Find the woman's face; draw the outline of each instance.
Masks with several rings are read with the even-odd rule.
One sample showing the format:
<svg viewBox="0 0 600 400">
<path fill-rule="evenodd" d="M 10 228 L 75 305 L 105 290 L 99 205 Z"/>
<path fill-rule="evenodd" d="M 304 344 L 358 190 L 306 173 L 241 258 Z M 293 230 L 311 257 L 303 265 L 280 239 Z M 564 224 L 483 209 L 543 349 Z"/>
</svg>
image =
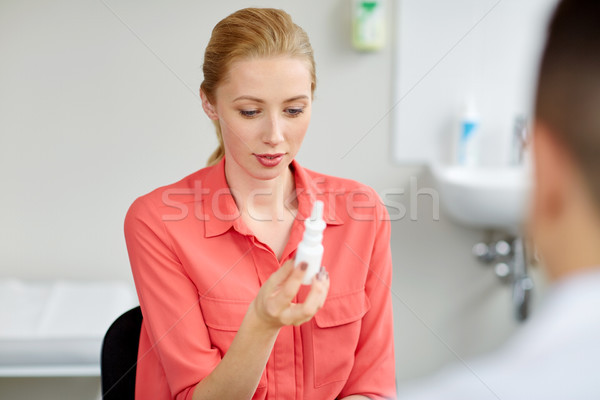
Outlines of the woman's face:
<svg viewBox="0 0 600 400">
<path fill-rule="evenodd" d="M 306 62 L 300 59 L 287 56 L 251 59 L 236 62 L 231 65 L 227 79 L 217 87 L 215 95 L 215 104 L 210 106 L 207 114 L 213 119 L 218 119 L 222 131 L 228 172 L 245 175 L 262 180 L 274 179 L 286 171 L 292 159 L 296 156 L 307 130 L 310 121 L 312 97 L 310 72 Z"/>
</svg>

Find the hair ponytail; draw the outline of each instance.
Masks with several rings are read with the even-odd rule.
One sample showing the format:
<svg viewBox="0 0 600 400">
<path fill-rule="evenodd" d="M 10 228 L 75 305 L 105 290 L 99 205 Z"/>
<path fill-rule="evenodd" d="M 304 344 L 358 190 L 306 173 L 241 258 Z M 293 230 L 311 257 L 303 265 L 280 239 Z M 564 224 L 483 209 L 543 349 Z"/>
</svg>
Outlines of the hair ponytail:
<svg viewBox="0 0 600 400">
<path fill-rule="evenodd" d="M 207 166 L 211 166 L 217 164 L 224 156 L 224 147 L 221 129 L 219 121 L 213 121 L 214 125 L 215 125 L 216 135 L 219 143 L 217 148 L 215 150 L 210 156 L 207 162 Z"/>
</svg>

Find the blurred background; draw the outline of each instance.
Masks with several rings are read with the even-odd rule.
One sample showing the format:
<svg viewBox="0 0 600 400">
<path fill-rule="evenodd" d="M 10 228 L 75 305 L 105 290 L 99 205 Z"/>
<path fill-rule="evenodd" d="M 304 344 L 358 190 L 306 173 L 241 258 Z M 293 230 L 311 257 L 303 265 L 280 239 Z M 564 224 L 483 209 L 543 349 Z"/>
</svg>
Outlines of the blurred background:
<svg viewBox="0 0 600 400">
<path fill-rule="evenodd" d="M 1 0 L 0 5 L 0 203 L 0 280 L 6 293 L 18 293 L 24 300 L 5 295 L 0 333 L 0 351 L 20 339 L 9 323 L 27 310 L 27 289 L 52 282 L 81 285 L 107 283 L 117 288 L 108 322 L 130 306 L 133 286 L 122 229 L 125 212 L 136 197 L 201 169 L 217 144 L 212 124 L 202 111 L 198 90 L 202 77 L 203 52 L 213 26 L 232 11 L 249 6 L 284 8 L 309 34 L 315 52 L 318 82 L 311 125 L 298 159 L 306 168 L 367 183 L 380 193 L 392 216 L 393 288 L 398 385 L 430 373 L 447 364 L 498 348 L 518 325 L 510 285 L 502 284 L 492 266 L 483 265 L 472 253 L 473 245 L 521 235 L 520 225 L 498 226 L 465 222 L 448 212 L 433 166 L 456 164 L 464 102 L 474 103 L 480 125 L 477 166 L 502 168 L 513 160 L 514 122 L 517 116 L 531 117 L 531 91 L 543 29 L 554 1 L 548 0 L 387 0 L 373 22 L 360 20 L 354 0 L 259 1 L 235 0 L 225 2 L 77 0 L 33 1 Z M 17 372 L 0 357 L 0 398 L 96 399 L 100 388 L 97 370 L 50 372 Z M 381 27 L 383 36 L 364 49 L 352 23 Z M 537 266 L 528 270 L 535 284 L 531 308 L 544 293 L 545 281 Z"/>
</svg>

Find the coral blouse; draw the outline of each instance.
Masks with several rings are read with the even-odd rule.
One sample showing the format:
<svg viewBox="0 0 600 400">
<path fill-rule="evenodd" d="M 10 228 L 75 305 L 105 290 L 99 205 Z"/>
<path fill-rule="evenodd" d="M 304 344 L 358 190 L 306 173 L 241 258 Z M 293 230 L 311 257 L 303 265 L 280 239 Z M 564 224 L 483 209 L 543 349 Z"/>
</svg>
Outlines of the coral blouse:
<svg viewBox="0 0 600 400">
<path fill-rule="evenodd" d="M 295 178 L 298 212 L 280 261 L 269 247 L 258 240 L 243 222 L 227 184 L 223 160 L 216 165 L 202 169 L 178 182 L 158 189 L 137 199 L 130 208 L 125 219 L 125 234 L 131 266 L 143 315 L 137 367 L 136 399 L 191 399 L 196 384 L 209 374 L 227 351 L 252 300 L 268 277 L 288 259 L 293 258 L 304 231 L 303 219 L 309 217 L 315 198 L 323 201 L 326 226 L 323 239 L 324 251 L 323 263 L 330 274 L 330 288 L 325 304 L 312 319 L 300 326 L 285 326 L 280 330 L 253 399 L 332 399 L 360 393 L 375 400 L 396 397 L 393 340 L 392 306 L 390 292 L 392 268 L 390 246 L 390 225 L 387 212 L 378 196 L 371 188 L 353 181 L 319 174 L 303 168 L 294 160 L 291 165 Z M 303 285 L 295 301 L 303 302 L 310 288 Z"/>
</svg>

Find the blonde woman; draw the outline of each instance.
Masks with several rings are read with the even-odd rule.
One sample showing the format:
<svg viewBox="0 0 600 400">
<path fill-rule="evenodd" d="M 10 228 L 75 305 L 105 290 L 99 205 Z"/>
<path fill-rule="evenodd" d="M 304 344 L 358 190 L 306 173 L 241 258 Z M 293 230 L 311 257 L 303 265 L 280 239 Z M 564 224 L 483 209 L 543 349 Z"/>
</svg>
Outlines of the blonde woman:
<svg viewBox="0 0 600 400">
<path fill-rule="evenodd" d="M 313 52 L 306 33 L 283 11 L 271 9 L 243 9 L 227 17 L 216 25 L 205 53 L 200 94 L 204 111 L 215 124 L 220 145 L 211 157 L 208 166 L 171 185 L 160 188 L 135 200 L 126 217 L 125 232 L 132 269 L 144 318 L 141 333 L 137 368 L 136 399 L 382 399 L 396 396 L 392 329 L 390 228 L 386 210 L 373 190 L 356 182 L 323 175 L 303 168 L 294 160 L 308 128 L 316 79 Z M 301 285 L 307 265 L 294 265 L 294 256 L 304 230 L 304 224 L 317 198 L 325 203 L 324 267 L 312 280 L 311 285 Z"/>
</svg>

